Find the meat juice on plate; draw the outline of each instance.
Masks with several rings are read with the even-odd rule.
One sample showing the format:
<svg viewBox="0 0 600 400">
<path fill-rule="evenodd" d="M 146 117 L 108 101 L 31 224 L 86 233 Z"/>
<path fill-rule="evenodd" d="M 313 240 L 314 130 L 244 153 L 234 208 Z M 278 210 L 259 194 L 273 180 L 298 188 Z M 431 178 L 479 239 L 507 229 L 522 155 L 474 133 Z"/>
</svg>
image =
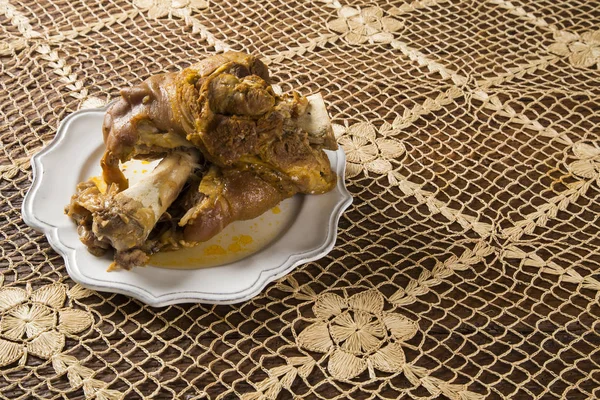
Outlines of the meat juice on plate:
<svg viewBox="0 0 600 400">
<path fill-rule="evenodd" d="M 262 250 L 287 229 L 294 220 L 302 201 L 302 196 L 294 196 L 283 201 L 277 206 L 258 217 L 251 220 L 232 222 L 213 238 L 194 247 L 168 252 L 160 252 L 151 256 L 148 265 L 161 268 L 180 269 L 193 269 L 214 267 L 235 262 Z M 132 185 L 155 167 L 158 161 L 151 162 L 132 160 L 122 165 L 124 173 Z"/>
</svg>

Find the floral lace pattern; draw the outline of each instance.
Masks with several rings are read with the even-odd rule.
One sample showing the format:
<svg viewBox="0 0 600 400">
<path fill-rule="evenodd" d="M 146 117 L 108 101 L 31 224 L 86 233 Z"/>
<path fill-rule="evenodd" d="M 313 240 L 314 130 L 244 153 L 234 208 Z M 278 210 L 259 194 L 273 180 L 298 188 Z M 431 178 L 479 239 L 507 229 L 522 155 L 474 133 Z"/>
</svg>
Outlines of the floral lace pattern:
<svg viewBox="0 0 600 400">
<path fill-rule="evenodd" d="M 78 333 L 90 327 L 92 320 L 91 315 L 85 311 L 68 307 L 63 307 L 66 299 L 66 291 L 63 285 L 53 284 L 32 291 L 29 286 L 25 289 L 15 287 L 5 288 L 0 288 L 0 349 L 0 366 L 9 364 L 18 360 L 22 363 L 26 362 L 25 357 L 29 354 L 48 360 L 52 355 L 57 354 L 62 350 L 65 344 L 65 334 L 73 334 Z"/>
<path fill-rule="evenodd" d="M 599 30 L 586 32 L 581 35 L 564 31 L 557 31 L 554 35 L 555 43 L 548 47 L 549 52 L 562 56 L 568 56 L 569 61 L 574 67 L 581 68 L 587 68 L 595 66 L 600 70 L 600 28 Z"/>
<path fill-rule="evenodd" d="M 482 400 L 483 396 L 467 389 L 465 385 L 449 383 L 430 375 L 430 371 L 407 360 L 403 347 L 415 348 L 405 342 L 412 339 L 419 330 L 418 323 L 396 312 L 384 312 L 385 304 L 407 305 L 413 302 L 407 296 L 426 294 L 415 285 L 405 291 L 395 293 L 390 299 L 386 299 L 379 291 L 372 289 L 363 290 L 349 296 L 345 291 L 339 294 L 329 291 L 317 294 L 307 285 L 301 286 L 292 276 L 275 285 L 278 289 L 290 294 L 298 300 L 312 302 L 312 318 L 301 313 L 295 322 L 306 321 L 309 325 L 299 332 L 295 332 L 297 346 L 302 351 L 309 351 L 306 356 L 286 358 L 287 363 L 269 370 L 270 377 L 257 384 L 256 392 L 244 394 L 243 400 L 276 399 L 283 390 L 289 390 L 297 378 L 308 379 L 315 370 L 326 364 L 326 370 L 331 380 L 352 383 L 365 374 L 369 382 L 388 379 L 403 374 L 413 387 L 423 387 L 433 396 L 445 395 L 452 400 Z M 475 255 L 469 251 L 459 259 L 468 265 L 480 262 L 488 249 L 484 246 L 474 248 Z M 451 257 L 443 266 L 450 266 L 459 260 Z M 432 286 L 436 283 L 427 283 L 426 275 L 422 284 Z M 320 353 L 321 357 L 314 358 L 310 353 Z M 379 377 L 377 371 L 387 374 Z"/>
<path fill-rule="evenodd" d="M 147 12 L 149 17 L 155 19 L 166 17 L 173 15 L 180 16 L 186 14 L 188 15 L 194 12 L 199 12 L 208 8 L 208 2 L 204 0 L 135 0 L 134 5 L 140 9 Z"/>
<path fill-rule="evenodd" d="M 597 305 L 600 296 L 598 222 L 600 179 L 599 109 L 600 99 L 600 22 L 591 2 L 575 0 L 491 0 L 476 2 L 440 0 L 408 0 L 370 3 L 338 0 L 288 1 L 126 0 L 117 2 L 47 1 L 32 5 L 22 0 L 0 0 L 0 76 L 4 95 L 0 101 L 2 152 L 0 159 L 0 398 L 94 398 L 107 400 L 157 398 L 274 399 L 278 398 L 355 399 L 396 398 L 469 400 L 490 399 L 599 399 Z M 197 59 L 231 49 L 260 55 L 268 65 L 277 91 L 320 92 L 328 105 L 337 141 L 347 154 L 347 184 L 356 201 L 340 221 L 336 245 L 328 257 L 302 265 L 254 299 L 238 305 L 209 306 L 194 304 L 153 309 L 123 296 L 88 291 L 69 281 L 65 266 L 40 235 L 24 225 L 18 210 L 31 181 L 30 157 L 50 143 L 61 120 L 78 108 L 97 107 L 117 97 L 120 89 L 154 74 L 187 66 Z"/>
<path fill-rule="evenodd" d="M 301 348 L 322 353 L 331 353 L 328 364 L 328 370 L 334 379 L 353 379 L 367 369 L 371 378 L 375 377 L 374 369 L 391 373 L 402 371 L 406 360 L 401 346 L 402 342 L 413 337 L 417 330 L 417 324 L 401 315 L 383 312 L 384 301 L 382 295 L 375 291 L 366 291 L 345 299 L 334 293 L 324 294 L 318 298 L 313 308 L 316 318 L 313 324 L 298 334 L 298 343 Z"/>
<path fill-rule="evenodd" d="M 0 368 L 15 365 L 24 367 L 31 356 L 50 362 L 56 374 L 66 374 L 71 388 L 81 387 L 87 397 L 95 397 L 99 399 L 114 400 L 123 399 L 123 392 L 107 388 L 107 383 L 95 378 L 93 370 L 82 365 L 79 359 L 64 353 L 67 338 L 73 338 L 89 329 L 94 321 L 91 312 L 74 307 L 73 301 L 90 296 L 92 292 L 76 284 L 72 288 L 60 283 L 52 283 L 33 290 L 28 283 L 25 288 L 10 286 L 2 286 L 5 277 L 0 274 Z"/>
<path fill-rule="evenodd" d="M 393 170 L 392 160 L 399 161 L 401 156 L 406 152 L 405 146 L 399 141 L 393 138 L 387 138 L 389 131 L 389 127 L 384 127 L 379 133 L 383 136 L 378 138 L 376 129 L 370 123 L 358 123 L 347 127 L 336 124 L 333 126 L 335 135 L 340 145 L 344 148 L 347 160 L 346 168 L 346 175 L 349 179 L 355 177 L 363 171 L 368 173 L 369 171 L 378 174 L 386 174 Z"/>
<path fill-rule="evenodd" d="M 345 41 L 351 44 L 357 45 L 365 43 L 390 43 L 394 37 L 394 33 L 399 32 L 404 26 L 402 22 L 390 16 L 384 16 L 384 11 L 378 6 L 361 9 L 345 6 L 338 9 L 338 14 L 339 18 L 329 21 L 327 25 L 333 31 L 342 35 Z"/>
<path fill-rule="evenodd" d="M 600 148 L 597 144 L 595 145 L 580 142 L 575 144 L 572 150 L 574 155 L 578 160 L 574 161 L 568 165 L 568 170 L 578 177 L 589 179 L 595 179 L 598 186 L 600 187 Z"/>
</svg>

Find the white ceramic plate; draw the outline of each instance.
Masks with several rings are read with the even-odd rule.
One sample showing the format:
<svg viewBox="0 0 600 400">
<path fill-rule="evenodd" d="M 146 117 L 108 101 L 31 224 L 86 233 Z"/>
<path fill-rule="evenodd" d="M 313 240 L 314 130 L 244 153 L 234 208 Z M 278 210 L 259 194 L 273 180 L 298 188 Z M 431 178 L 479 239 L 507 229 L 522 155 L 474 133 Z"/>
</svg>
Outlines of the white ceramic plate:
<svg viewBox="0 0 600 400">
<path fill-rule="evenodd" d="M 315 196 L 298 195 L 281 203 L 278 207 L 253 220 L 233 223 L 211 241 L 199 247 L 180 254 L 172 253 L 153 258 L 148 266 L 136 268 L 130 271 L 106 271 L 111 260 L 110 255 L 98 258 L 90 254 L 79 240 L 74 223 L 64 214 L 63 209 L 74 192 L 77 183 L 100 174 L 99 160 L 104 150 L 101 128 L 106 108 L 75 112 L 63 121 L 52 143 L 32 158 L 33 183 L 24 200 L 22 211 L 24 221 L 30 226 L 46 234 L 50 244 L 65 260 L 67 270 L 72 279 L 85 286 L 96 290 L 127 294 L 155 307 L 187 302 L 226 304 L 241 302 L 258 294 L 268 283 L 285 275 L 298 265 L 323 257 L 334 247 L 339 218 L 353 200 L 344 185 L 345 156 L 342 150 L 327 152 L 333 167 L 339 177 L 337 187 L 327 194 Z M 125 166 L 128 177 L 133 181 L 154 166 L 134 161 Z"/>
</svg>

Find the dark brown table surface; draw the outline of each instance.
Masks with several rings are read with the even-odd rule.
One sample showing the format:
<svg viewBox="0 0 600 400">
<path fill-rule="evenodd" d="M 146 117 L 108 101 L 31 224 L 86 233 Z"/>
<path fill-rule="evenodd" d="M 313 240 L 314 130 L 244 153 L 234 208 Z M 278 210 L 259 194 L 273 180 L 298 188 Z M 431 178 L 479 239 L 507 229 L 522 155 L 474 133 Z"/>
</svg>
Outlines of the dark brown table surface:
<svg viewBox="0 0 600 400">
<path fill-rule="evenodd" d="M 394 0 L 374 2 L 311 1 L 117 0 L 109 2 L 0 0 L 0 399 L 278 398 L 337 399 L 414 398 L 485 399 L 600 399 L 600 236 L 600 2 L 585 0 Z M 19 211 L 31 181 L 30 157 L 52 141 L 61 120 L 78 109 L 101 106 L 119 96 L 119 90 L 156 73 L 181 69 L 207 56 L 230 49 L 251 52 L 268 62 L 275 85 L 307 95 L 318 91 L 325 97 L 338 139 L 347 154 L 347 185 L 355 201 L 340 221 L 336 247 L 324 258 L 301 266 L 251 300 L 237 305 L 180 305 L 155 309 L 123 295 L 93 292 L 76 285 L 68 276 L 62 258 L 52 250 L 44 236 L 25 225 Z"/>
</svg>

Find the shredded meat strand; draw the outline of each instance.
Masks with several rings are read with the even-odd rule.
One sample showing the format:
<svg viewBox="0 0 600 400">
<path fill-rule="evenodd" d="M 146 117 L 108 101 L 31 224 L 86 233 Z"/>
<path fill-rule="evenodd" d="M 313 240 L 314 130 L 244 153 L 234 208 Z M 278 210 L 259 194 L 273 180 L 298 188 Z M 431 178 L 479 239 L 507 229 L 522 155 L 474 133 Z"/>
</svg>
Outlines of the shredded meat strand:
<svg viewBox="0 0 600 400">
<path fill-rule="evenodd" d="M 97 181 L 80 184 L 66 212 L 78 223 L 81 241 L 95 254 L 100 254 L 111 247 L 116 249 L 114 267 L 125 268 L 145 264 L 152 252 L 170 250 L 210 239 L 233 221 L 254 218 L 296 193 L 318 194 L 327 192 L 335 186 L 337 178 L 323 149 L 335 150 L 337 146 L 321 97 L 305 97 L 295 93 L 278 95 L 272 90 L 267 66 L 254 56 L 234 51 L 208 58 L 179 72 L 156 75 L 137 85 L 121 91 L 121 98 L 109 108 L 104 120 L 103 131 L 106 149 L 101 161 L 103 182 L 111 192 L 102 193 Z M 157 173 L 130 188 L 118 164 L 134 158 L 153 159 L 162 157 L 168 161 L 173 174 Z M 166 211 L 169 216 L 168 221 L 160 218 Z M 173 153 L 180 157 L 173 161 Z M 196 154 L 186 159 L 185 154 Z"/>
</svg>

